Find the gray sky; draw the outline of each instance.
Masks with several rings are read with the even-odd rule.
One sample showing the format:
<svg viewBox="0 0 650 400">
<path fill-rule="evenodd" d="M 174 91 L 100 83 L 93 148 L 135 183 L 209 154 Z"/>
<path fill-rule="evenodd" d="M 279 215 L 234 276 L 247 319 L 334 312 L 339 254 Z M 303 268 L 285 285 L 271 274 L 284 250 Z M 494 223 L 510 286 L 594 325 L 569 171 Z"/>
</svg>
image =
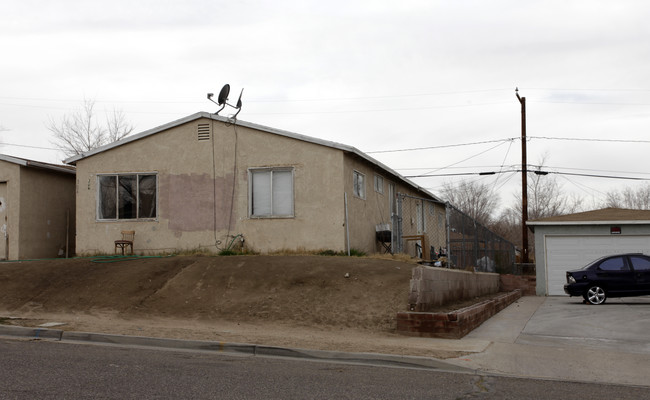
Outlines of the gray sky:
<svg viewBox="0 0 650 400">
<path fill-rule="evenodd" d="M 243 106 L 239 119 L 355 146 L 405 175 L 474 173 L 519 170 L 521 161 L 520 108 L 514 89 L 527 99 L 528 161 L 535 166 L 544 157 L 547 170 L 564 173 L 650 178 L 646 160 L 650 151 L 650 62 L 650 2 L 641 0 L 591 1 L 525 1 L 521 0 L 471 1 L 353 1 L 234 1 L 168 0 L 144 1 L 0 0 L 0 125 L 9 130 L 0 133 L 0 153 L 58 163 L 65 157 L 60 152 L 27 146 L 53 148 L 45 123 L 79 107 L 84 98 L 95 99 L 98 113 L 121 108 L 139 132 L 200 111 L 216 112 L 216 106 L 206 100 L 206 92 L 218 93 L 224 83 L 231 84 L 231 103 L 244 87 Z M 598 200 L 609 190 L 639 185 L 646 181 L 619 180 L 560 174 L 554 175 L 566 191 Z M 478 180 L 496 187 L 507 204 L 520 189 L 520 173 L 509 172 L 491 176 L 469 175 L 412 179 L 437 194 L 443 181 Z M 429 147 L 431 149 L 383 153 L 374 152 Z"/>
</svg>

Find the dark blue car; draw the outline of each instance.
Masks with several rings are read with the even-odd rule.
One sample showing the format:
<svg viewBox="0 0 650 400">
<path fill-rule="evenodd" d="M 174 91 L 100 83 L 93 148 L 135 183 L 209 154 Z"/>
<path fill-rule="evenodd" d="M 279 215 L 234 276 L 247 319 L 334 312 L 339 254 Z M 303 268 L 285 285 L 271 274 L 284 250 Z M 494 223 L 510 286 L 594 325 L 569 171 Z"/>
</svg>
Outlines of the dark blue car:
<svg viewBox="0 0 650 400">
<path fill-rule="evenodd" d="M 581 269 L 566 272 L 567 282 L 564 286 L 564 291 L 571 296 L 582 296 L 586 302 L 593 304 L 603 304 L 608 297 L 621 297 L 650 295 L 650 255 L 636 254 L 630 254 L 610 255 L 596 260 Z"/>
</svg>

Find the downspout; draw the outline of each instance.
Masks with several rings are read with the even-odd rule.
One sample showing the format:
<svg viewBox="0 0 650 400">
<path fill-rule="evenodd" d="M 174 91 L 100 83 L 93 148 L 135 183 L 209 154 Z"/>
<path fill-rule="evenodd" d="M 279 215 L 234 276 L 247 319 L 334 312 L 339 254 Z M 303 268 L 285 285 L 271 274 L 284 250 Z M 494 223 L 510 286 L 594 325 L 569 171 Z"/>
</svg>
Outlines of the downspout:
<svg viewBox="0 0 650 400">
<path fill-rule="evenodd" d="M 66 246 L 65 257 L 66 259 L 69 258 L 69 238 L 70 220 L 69 222 L 70 216 L 70 211 L 71 210 L 67 209 L 66 216 Z"/>
<path fill-rule="evenodd" d="M 350 237 L 349 233 L 348 212 L 348 207 L 347 192 L 344 192 L 345 215 L 346 238 L 347 244 L 347 254 L 349 257 L 351 253 L 350 248 Z"/>
<path fill-rule="evenodd" d="M 450 215 L 449 211 L 450 211 L 449 203 L 447 201 L 445 204 L 446 230 L 447 232 L 446 239 L 446 252 L 448 261 L 448 265 L 450 265 L 451 259 L 450 233 L 451 233 Z"/>
</svg>

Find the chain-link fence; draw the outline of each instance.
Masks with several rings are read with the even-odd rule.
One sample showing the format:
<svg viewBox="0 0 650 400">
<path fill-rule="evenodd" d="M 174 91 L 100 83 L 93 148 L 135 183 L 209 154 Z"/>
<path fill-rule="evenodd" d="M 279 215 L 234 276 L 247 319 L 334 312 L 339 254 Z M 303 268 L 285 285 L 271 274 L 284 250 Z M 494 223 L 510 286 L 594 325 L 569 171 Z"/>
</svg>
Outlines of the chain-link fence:
<svg viewBox="0 0 650 400">
<path fill-rule="evenodd" d="M 515 246 L 451 205 L 399 193 L 397 204 L 397 212 L 393 217 L 393 226 L 397 227 L 393 237 L 393 248 L 395 252 L 404 253 L 427 260 L 440 260 L 442 265 L 457 269 L 472 269 L 477 271 L 511 273 L 515 260 Z"/>
<path fill-rule="evenodd" d="M 451 267 L 461 269 L 473 268 L 478 271 L 489 272 L 511 273 L 515 260 L 515 248 L 514 244 L 504 239 L 453 206 L 448 204 L 447 210 L 449 235 L 448 240 L 448 259 Z"/>
</svg>

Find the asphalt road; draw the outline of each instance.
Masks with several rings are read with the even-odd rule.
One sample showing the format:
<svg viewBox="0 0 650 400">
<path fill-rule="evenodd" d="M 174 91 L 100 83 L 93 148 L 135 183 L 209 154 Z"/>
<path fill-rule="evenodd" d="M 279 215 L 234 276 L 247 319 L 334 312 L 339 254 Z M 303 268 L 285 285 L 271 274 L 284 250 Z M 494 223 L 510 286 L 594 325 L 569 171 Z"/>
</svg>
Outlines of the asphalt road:
<svg viewBox="0 0 650 400">
<path fill-rule="evenodd" d="M 254 356 L 244 356 L 191 351 L 178 351 L 76 344 L 47 341 L 32 341 L 0 339 L 0 399 L 131 399 L 189 398 L 196 399 L 397 399 L 519 399 L 602 398 L 631 399 L 650 398 L 650 388 L 516 378 L 444 372 L 434 370 L 352 365 Z"/>
</svg>

